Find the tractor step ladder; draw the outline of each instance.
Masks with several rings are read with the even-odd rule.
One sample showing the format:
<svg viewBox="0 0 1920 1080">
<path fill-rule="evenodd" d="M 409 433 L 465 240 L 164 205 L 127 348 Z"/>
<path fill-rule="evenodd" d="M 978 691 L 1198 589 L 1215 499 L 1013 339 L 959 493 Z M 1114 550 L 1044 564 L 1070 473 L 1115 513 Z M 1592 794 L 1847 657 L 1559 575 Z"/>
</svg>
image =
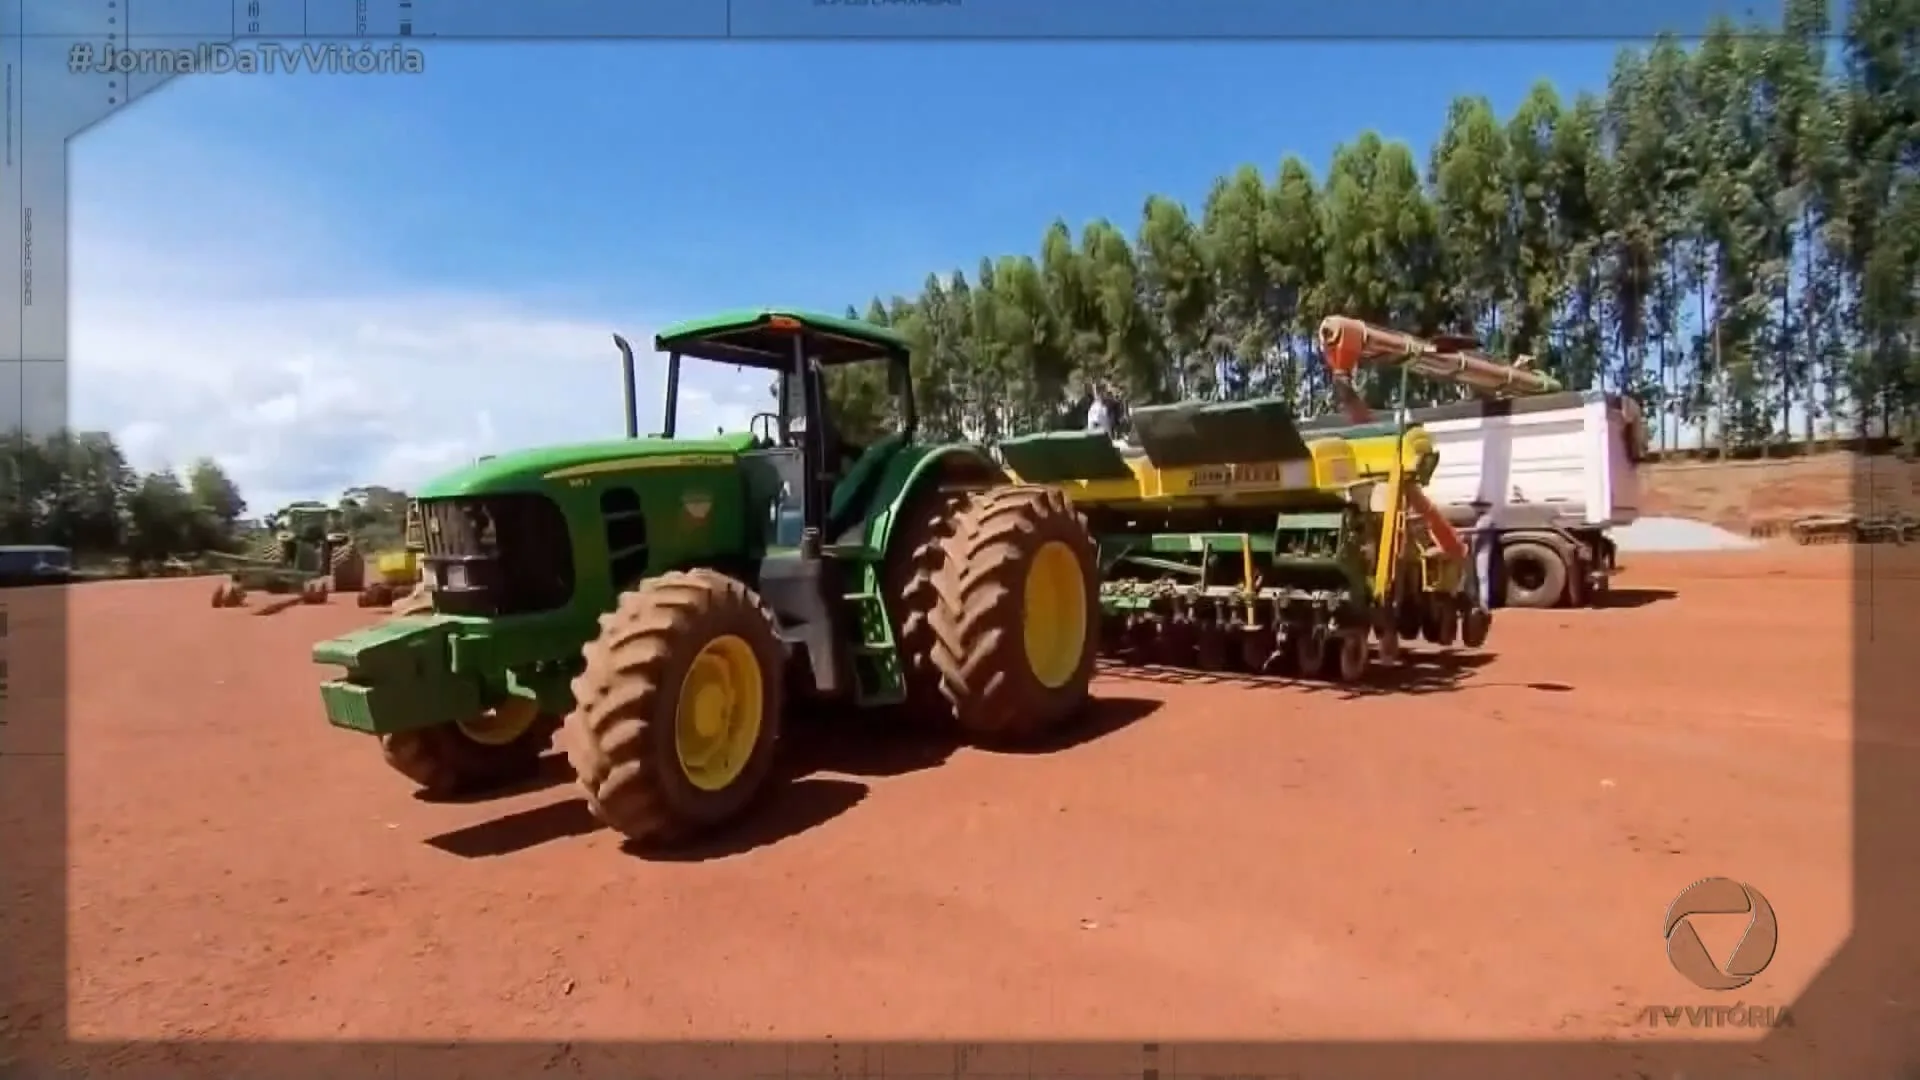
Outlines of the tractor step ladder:
<svg viewBox="0 0 1920 1080">
<path fill-rule="evenodd" d="M 883 706 L 904 703 L 906 696 L 904 679 L 898 650 L 880 594 L 876 568 L 869 563 L 863 571 L 864 584 L 862 591 L 846 594 L 843 601 L 848 605 L 849 624 L 857 634 L 851 651 L 856 701 L 862 706 Z"/>
</svg>

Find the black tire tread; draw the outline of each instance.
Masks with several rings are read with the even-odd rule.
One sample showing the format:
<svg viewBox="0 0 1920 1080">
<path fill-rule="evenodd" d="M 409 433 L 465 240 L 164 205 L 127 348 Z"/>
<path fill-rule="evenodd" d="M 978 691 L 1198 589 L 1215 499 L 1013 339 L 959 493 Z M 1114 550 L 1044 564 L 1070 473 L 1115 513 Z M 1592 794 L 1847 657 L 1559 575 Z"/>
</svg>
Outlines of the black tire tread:
<svg viewBox="0 0 1920 1080">
<path fill-rule="evenodd" d="M 946 557 L 935 580 L 942 600 L 933 613 L 934 659 L 955 724 L 966 737 L 985 743 L 1026 743 L 1042 737 L 1087 701 L 1098 643 L 1098 583 L 1092 571 L 1096 552 L 1083 520 L 1060 489 L 1036 485 L 1007 485 L 971 494 L 954 516 L 951 535 L 943 542 Z M 1035 551 L 1054 539 L 1068 542 L 1087 569 L 1088 619 L 1082 658 L 1075 677 L 1062 687 L 1049 690 L 1033 678 L 1025 656 L 1022 626 L 1025 574 Z"/>
<path fill-rule="evenodd" d="M 744 583 L 712 569 L 696 569 L 661 574 L 622 594 L 613 610 L 599 617 L 600 632 L 583 650 L 585 666 L 571 684 L 576 707 L 564 720 L 565 748 L 591 812 L 598 820 L 635 841 L 668 844 L 681 842 L 718 820 L 695 820 L 680 806 L 662 778 L 680 767 L 673 757 L 673 707 L 677 686 L 673 677 L 705 642 L 724 632 L 746 635 L 762 662 L 764 701 L 762 743 L 755 751 L 764 760 L 750 764 L 736 787 L 747 790 L 736 809 L 743 809 L 771 767 L 771 746 L 777 744 L 783 693 L 774 615 Z"/>
<path fill-rule="evenodd" d="M 937 578 L 945 562 L 947 540 L 952 536 L 954 515 L 966 500 L 965 494 L 932 489 L 909 502 L 902 510 L 902 522 L 882 573 L 885 597 L 907 693 L 904 712 L 909 721 L 931 727 L 942 727 L 952 722 L 952 708 L 942 692 L 940 670 L 935 657 L 938 638 L 935 628 L 936 612 L 943 601 Z"/>
<path fill-rule="evenodd" d="M 427 795 L 440 798 L 483 792 L 523 780 L 535 774 L 541 756 L 549 749 L 561 722 L 557 716 L 541 715 L 517 740 L 497 746 L 473 742 L 453 724 L 381 736 L 382 757 L 391 768 L 415 783 Z"/>
<path fill-rule="evenodd" d="M 1548 609 L 1558 606 L 1566 592 L 1568 572 L 1567 565 L 1556 550 L 1547 544 L 1529 540 L 1516 540 L 1505 545 L 1500 553 L 1503 572 L 1501 577 L 1508 606 L 1535 609 Z M 1536 559 L 1544 566 L 1545 578 L 1540 588 L 1530 590 L 1515 588 L 1512 565 L 1526 559 Z"/>
</svg>

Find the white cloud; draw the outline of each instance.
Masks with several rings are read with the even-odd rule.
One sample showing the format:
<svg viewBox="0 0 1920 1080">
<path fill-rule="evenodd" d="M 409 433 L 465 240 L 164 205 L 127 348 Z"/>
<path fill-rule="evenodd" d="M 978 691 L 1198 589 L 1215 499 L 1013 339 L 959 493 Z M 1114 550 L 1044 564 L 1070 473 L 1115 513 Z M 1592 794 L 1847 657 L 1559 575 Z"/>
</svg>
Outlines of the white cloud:
<svg viewBox="0 0 1920 1080">
<path fill-rule="evenodd" d="M 288 265 L 316 259 L 316 249 L 253 232 L 243 242 L 179 244 L 166 224 L 167 206 L 142 206 L 158 225 L 144 233 L 125 228 L 132 215 L 115 212 L 112 232 L 90 227 L 87 206 L 76 207 L 72 227 L 70 417 L 74 427 L 110 430 L 138 468 L 179 467 L 202 455 L 225 465 L 257 511 L 297 498 L 332 498 L 348 486 L 371 482 L 406 487 L 482 455 L 526 446 L 619 437 L 623 432 L 619 362 L 609 334 L 620 331 L 639 349 L 641 429 L 658 429 L 664 374 L 648 348 L 654 328 L 677 313 L 604 312 L 560 305 L 548 298 L 445 292 L 426 285 L 317 293 L 294 283 L 355 277 L 330 265 Z M 765 406 L 765 378 L 695 361 L 682 380 L 681 431 L 743 430 L 751 413 Z"/>
</svg>

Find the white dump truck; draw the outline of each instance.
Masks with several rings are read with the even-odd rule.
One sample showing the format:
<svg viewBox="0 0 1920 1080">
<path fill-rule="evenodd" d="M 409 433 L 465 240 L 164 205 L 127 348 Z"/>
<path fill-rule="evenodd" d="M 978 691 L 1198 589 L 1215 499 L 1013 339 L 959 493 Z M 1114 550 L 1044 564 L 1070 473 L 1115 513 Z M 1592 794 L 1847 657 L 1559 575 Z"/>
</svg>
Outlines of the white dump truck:
<svg viewBox="0 0 1920 1080">
<path fill-rule="evenodd" d="M 1638 518 L 1641 489 L 1637 470 L 1646 453 L 1647 435 L 1643 412 L 1632 398 L 1595 391 L 1572 391 L 1522 357 L 1510 365 L 1487 354 L 1470 335 L 1445 335 L 1428 339 L 1342 316 L 1324 319 L 1318 334 L 1343 415 L 1300 424 L 1301 432 L 1337 433 L 1350 440 L 1385 440 L 1389 453 L 1363 456 L 1391 463 L 1401 424 L 1421 426 L 1431 440 L 1433 459 L 1422 464 L 1422 516 L 1440 516 L 1469 539 L 1488 527 L 1499 535 L 1500 566 L 1492 573 L 1499 590 L 1493 602 L 1514 607 L 1544 608 L 1592 604 L 1606 590 L 1617 550 L 1606 532 Z M 1417 376 L 1458 386 L 1470 396 L 1463 401 L 1407 411 L 1402 417 L 1381 416 L 1363 401 L 1352 379 L 1363 368 L 1382 378 Z"/>
<path fill-rule="evenodd" d="M 1439 460 L 1425 488 L 1427 496 L 1464 535 L 1470 536 L 1481 515 L 1475 504 L 1483 501 L 1501 542 L 1500 602 L 1511 607 L 1542 608 L 1589 605 L 1605 591 L 1616 551 L 1607 530 L 1636 520 L 1640 505 L 1639 465 L 1646 453 L 1647 431 L 1641 408 L 1632 398 L 1595 391 L 1560 391 L 1535 395 L 1472 400 L 1412 410 L 1405 420 L 1427 430 Z M 1388 419 L 1357 427 L 1344 417 L 1326 417 L 1301 424 L 1303 434 L 1339 432 L 1350 439 L 1391 434 L 1396 425 Z"/>
</svg>

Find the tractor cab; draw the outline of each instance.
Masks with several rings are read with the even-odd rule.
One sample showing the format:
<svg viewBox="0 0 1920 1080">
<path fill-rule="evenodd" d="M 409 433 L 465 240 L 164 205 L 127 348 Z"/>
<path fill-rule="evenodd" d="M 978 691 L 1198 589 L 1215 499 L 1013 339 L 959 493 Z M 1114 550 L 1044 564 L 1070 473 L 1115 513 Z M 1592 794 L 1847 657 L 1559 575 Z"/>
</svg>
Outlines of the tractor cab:
<svg viewBox="0 0 1920 1080">
<path fill-rule="evenodd" d="M 856 320 L 771 310 L 728 313 L 667 328 L 656 337 L 656 349 L 668 355 L 663 437 L 674 438 L 678 427 L 679 388 L 683 357 L 766 371 L 774 376 L 777 411 L 757 414 L 749 421 L 754 444 L 740 458 L 756 488 L 753 502 L 767 504 L 763 524 L 768 549 L 799 549 L 811 535 L 814 544 L 856 543 L 864 523 L 863 505 L 891 457 L 912 440 L 916 427 L 906 341 L 887 329 Z M 849 438 L 831 415 L 826 386 L 829 369 L 864 363 L 884 363 L 901 421 L 898 430 L 865 444 Z M 637 421 L 629 414 L 629 435 L 637 431 Z"/>
<path fill-rule="evenodd" d="M 697 359 L 759 370 L 774 375 L 776 411 L 757 414 L 749 421 L 754 443 L 737 457 L 746 489 L 749 520 L 761 531 L 753 547 L 762 552 L 758 587 L 793 643 L 804 647 L 819 688 L 831 691 L 843 685 L 850 658 L 842 656 L 846 634 L 835 627 L 836 613 L 848 593 L 849 570 L 837 552 L 864 545 L 869 505 L 893 457 L 912 442 L 916 429 L 907 341 L 895 333 L 864 321 L 788 311 L 763 309 L 727 313 L 669 327 L 655 337 L 656 350 L 668 356 L 662 437 L 676 438 L 682 359 Z M 864 444 L 851 440 L 835 421 L 828 402 L 827 372 L 840 366 L 883 363 L 900 420 L 898 430 Z M 633 407 L 631 349 L 618 339 L 628 371 L 629 436 L 638 433 Z"/>
</svg>

